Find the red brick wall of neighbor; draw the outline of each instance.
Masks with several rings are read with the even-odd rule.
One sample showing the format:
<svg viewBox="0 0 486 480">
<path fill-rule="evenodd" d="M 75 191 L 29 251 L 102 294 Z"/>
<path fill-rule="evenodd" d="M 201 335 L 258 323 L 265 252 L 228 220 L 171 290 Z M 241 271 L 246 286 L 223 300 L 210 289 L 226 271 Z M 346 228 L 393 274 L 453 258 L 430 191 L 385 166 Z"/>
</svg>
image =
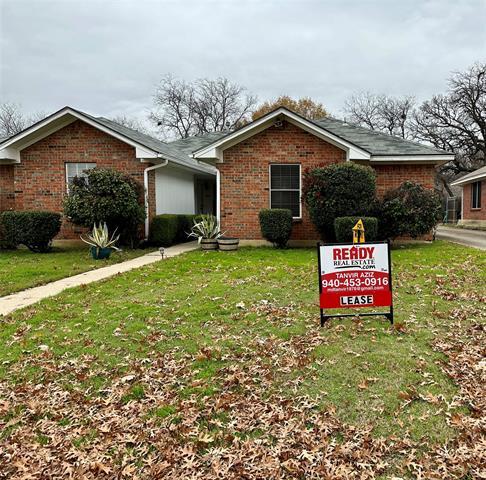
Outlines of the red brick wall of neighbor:
<svg viewBox="0 0 486 480">
<path fill-rule="evenodd" d="M 0 165 L 0 212 L 7 210 L 10 210 L 14 208 L 14 165 Z"/>
<path fill-rule="evenodd" d="M 345 161 L 345 152 L 331 144 L 285 121 L 282 128 L 272 127 L 224 151 L 224 162 L 216 165 L 221 174 L 221 228 L 227 235 L 239 237 L 243 239 L 262 239 L 257 213 L 262 209 L 269 207 L 269 164 L 274 163 L 300 163 L 302 172 L 306 169 Z M 435 169 L 433 165 L 380 165 L 375 168 L 377 175 L 377 191 L 380 196 L 387 190 L 397 187 L 406 180 L 416 181 L 431 189 L 434 185 Z M 303 203 L 302 207 L 303 213 L 301 222 L 294 224 L 291 240 L 313 240 L 319 238 Z"/>
<path fill-rule="evenodd" d="M 79 120 L 78 120 L 21 151 L 21 163 L 14 166 L 14 180 L 15 198 L 11 208 L 18 210 L 48 210 L 62 212 L 63 199 L 66 194 L 66 171 L 65 164 L 71 162 L 95 162 L 98 167 L 112 168 L 130 175 L 143 186 L 143 172 L 150 164 L 140 162 L 135 156 L 135 148 Z M 80 230 L 65 220 L 59 238 L 78 238 Z M 151 216 L 155 208 L 154 195 L 154 174 L 149 176 Z"/>
<path fill-rule="evenodd" d="M 479 220 L 486 221 L 486 181 L 482 181 L 481 186 L 481 209 L 471 209 L 472 201 L 472 184 L 467 184 L 463 186 L 463 220 Z"/>
</svg>

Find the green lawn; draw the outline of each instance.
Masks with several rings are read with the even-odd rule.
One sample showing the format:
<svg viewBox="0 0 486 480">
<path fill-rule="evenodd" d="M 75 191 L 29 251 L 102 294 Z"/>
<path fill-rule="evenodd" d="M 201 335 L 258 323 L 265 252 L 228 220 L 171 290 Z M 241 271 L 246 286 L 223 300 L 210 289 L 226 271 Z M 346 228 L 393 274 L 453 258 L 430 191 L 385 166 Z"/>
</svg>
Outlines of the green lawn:
<svg viewBox="0 0 486 480">
<path fill-rule="evenodd" d="M 204 478 L 434 478 L 430 472 L 439 472 L 437 478 L 473 478 L 478 455 L 448 465 L 440 445 L 453 449 L 460 436 L 459 421 L 472 415 L 461 381 L 451 379 L 460 345 L 469 344 L 463 351 L 473 350 L 472 338 L 485 329 L 484 287 L 486 280 L 486 253 L 446 242 L 401 247 L 392 251 L 396 322 L 394 329 L 383 317 L 333 320 L 320 329 L 315 249 L 276 250 L 265 248 L 247 248 L 235 253 L 197 251 L 82 288 L 74 289 L 0 320 L 0 429 L 10 479 L 21 473 L 21 464 L 63 474 L 74 461 L 84 466 L 87 478 L 133 478 L 188 478 L 196 472 Z M 443 353 L 450 349 L 455 353 L 451 360 Z M 461 359 L 465 379 L 468 361 Z"/>
<path fill-rule="evenodd" d="M 147 253 L 141 250 L 128 250 L 113 253 L 109 260 L 102 260 L 96 261 L 92 259 L 87 245 L 77 243 L 57 242 L 50 253 L 34 253 L 23 247 L 13 250 L 0 250 L 0 297 L 15 292 L 28 288 L 48 283 L 52 281 L 126 260 Z"/>
</svg>

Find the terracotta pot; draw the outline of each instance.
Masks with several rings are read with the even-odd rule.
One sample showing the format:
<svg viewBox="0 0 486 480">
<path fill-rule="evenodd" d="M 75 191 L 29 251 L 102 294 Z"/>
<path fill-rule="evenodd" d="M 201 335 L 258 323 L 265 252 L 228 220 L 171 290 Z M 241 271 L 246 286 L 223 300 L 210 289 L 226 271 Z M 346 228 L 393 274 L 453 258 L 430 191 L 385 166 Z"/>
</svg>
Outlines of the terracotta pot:
<svg viewBox="0 0 486 480">
<path fill-rule="evenodd" d="M 220 250 L 223 251 L 234 251 L 238 250 L 239 243 L 239 239 L 237 238 L 225 237 L 220 237 L 218 240 L 218 245 Z"/>
<path fill-rule="evenodd" d="M 203 238 L 200 243 L 201 249 L 204 250 L 217 250 L 218 248 L 218 243 L 217 239 L 207 239 Z"/>
</svg>

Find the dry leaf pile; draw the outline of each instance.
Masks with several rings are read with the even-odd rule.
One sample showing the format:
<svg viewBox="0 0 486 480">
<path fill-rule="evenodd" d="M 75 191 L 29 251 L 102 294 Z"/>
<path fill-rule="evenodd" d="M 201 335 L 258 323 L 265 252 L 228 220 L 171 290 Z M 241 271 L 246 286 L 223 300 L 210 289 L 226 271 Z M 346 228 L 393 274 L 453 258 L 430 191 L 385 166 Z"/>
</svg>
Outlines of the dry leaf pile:
<svg viewBox="0 0 486 480">
<path fill-rule="evenodd" d="M 269 479 L 276 478 L 368 479 L 393 471 L 396 478 L 485 478 L 485 384 L 484 325 L 474 324 L 462 332 L 460 321 L 449 335 L 436 342 L 435 347 L 449 357 L 443 367 L 462 389 L 455 403 L 469 406 L 470 415 L 450 415 L 450 421 L 458 430 L 458 438 L 449 444 L 434 448 L 413 442 L 408 438 L 374 438 L 371 426 L 358 427 L 341 423 L 332 408 L 323 411 L 312 399 L 293 394 L 302 378 L 298 377 L 276 390 L 273 380 L 273 368 L 290 369 L 309 355 L 322 339 L 312 333 L 284 342 L 268 339 L 242 349 L 231 364 L 222 368 L 212 380 L 217 390 L 210 396 L 181 395 L 182 389 L 189 386 L 196 389 L 204 385 L 202 380 L 194 380 L 193 362 L 218 357 L 219 351 L 206 348 L 194 356 L 161 355 L 154 352 L 145 360 L 132 362 L 126 374 L 113 380 L 108 388 L 94 395 L 82 388 L 76 380 L 83 380 L 92 375 L 111 375 L 97 367 L 95 357 L 85 357 L 78 360 L 60 361 L 44 350 L 35 360 L 45 371 L 44 383 L 0 384 L 0 416 L 9 420 L 0 425 L 1 429 L 13 429 L 0 446 L 0 477 L 16 479 L 67 478 Z M 20 364 L 14 368 L 26 368 Z"/>
</svg>

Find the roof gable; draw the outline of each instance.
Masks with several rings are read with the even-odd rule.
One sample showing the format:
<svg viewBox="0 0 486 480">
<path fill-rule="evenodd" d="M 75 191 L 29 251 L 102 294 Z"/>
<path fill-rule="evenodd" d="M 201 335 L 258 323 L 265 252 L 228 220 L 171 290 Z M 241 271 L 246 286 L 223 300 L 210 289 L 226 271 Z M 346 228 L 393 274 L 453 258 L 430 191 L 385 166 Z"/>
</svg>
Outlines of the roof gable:
<svg viewBox="0 0 486 480">
<path fill-rule="evenodd" d="M 60 110 L 13 136 L 0 142 L 0 159 L 12 163 L 20 163 L 20 151 L 77 120 L 80 120 L 109 135 L 135 148 L 136 157 L 142 161 L 148 160 L 154 162 L 161 160 L 168 160 L 183 167 L 207 173 L 214 173 L 212 168 L 206 165 L 199 164 L 186 153 L 166 143 L 142 133 L 119 124 L 103 117 L 95 117 L 70 107 L 65 107 Z"/>
<path fill-rule="evenodd" d="M 368 160 L 372 162 L 403 163 L 407 162 L 416 163 L 429 163 L 448 162 L 454 159 L 453 154 L 421 144 L 383 133 L 374 131 L 329 117 L 316 121 L 308 120 L 285 108 L 281 107 L 245 126 L 195 150 L 193 154 L 195 158 L 211 161 L 222 162 L 224 150 L 267 128 L 280 119 L 284 119 L 325 140 L 346 151 L 348 160 Z"/>
<path fill-rule="evenodd" d="M 223 151 L 270 127 L 281 120 L 285 120 L 326 141 L 345 151 L 348 159 L 361 160 L 369 160 L 371 155 L 368 151 L 356 145 L 318 125 L 283 107 L 281 107 L 250 123 L 216 140 L 212 143 L 193 152 L 193 156 L 198 159 L 215 160 L 219 162 L 223 161 Z"/>
</svg>

